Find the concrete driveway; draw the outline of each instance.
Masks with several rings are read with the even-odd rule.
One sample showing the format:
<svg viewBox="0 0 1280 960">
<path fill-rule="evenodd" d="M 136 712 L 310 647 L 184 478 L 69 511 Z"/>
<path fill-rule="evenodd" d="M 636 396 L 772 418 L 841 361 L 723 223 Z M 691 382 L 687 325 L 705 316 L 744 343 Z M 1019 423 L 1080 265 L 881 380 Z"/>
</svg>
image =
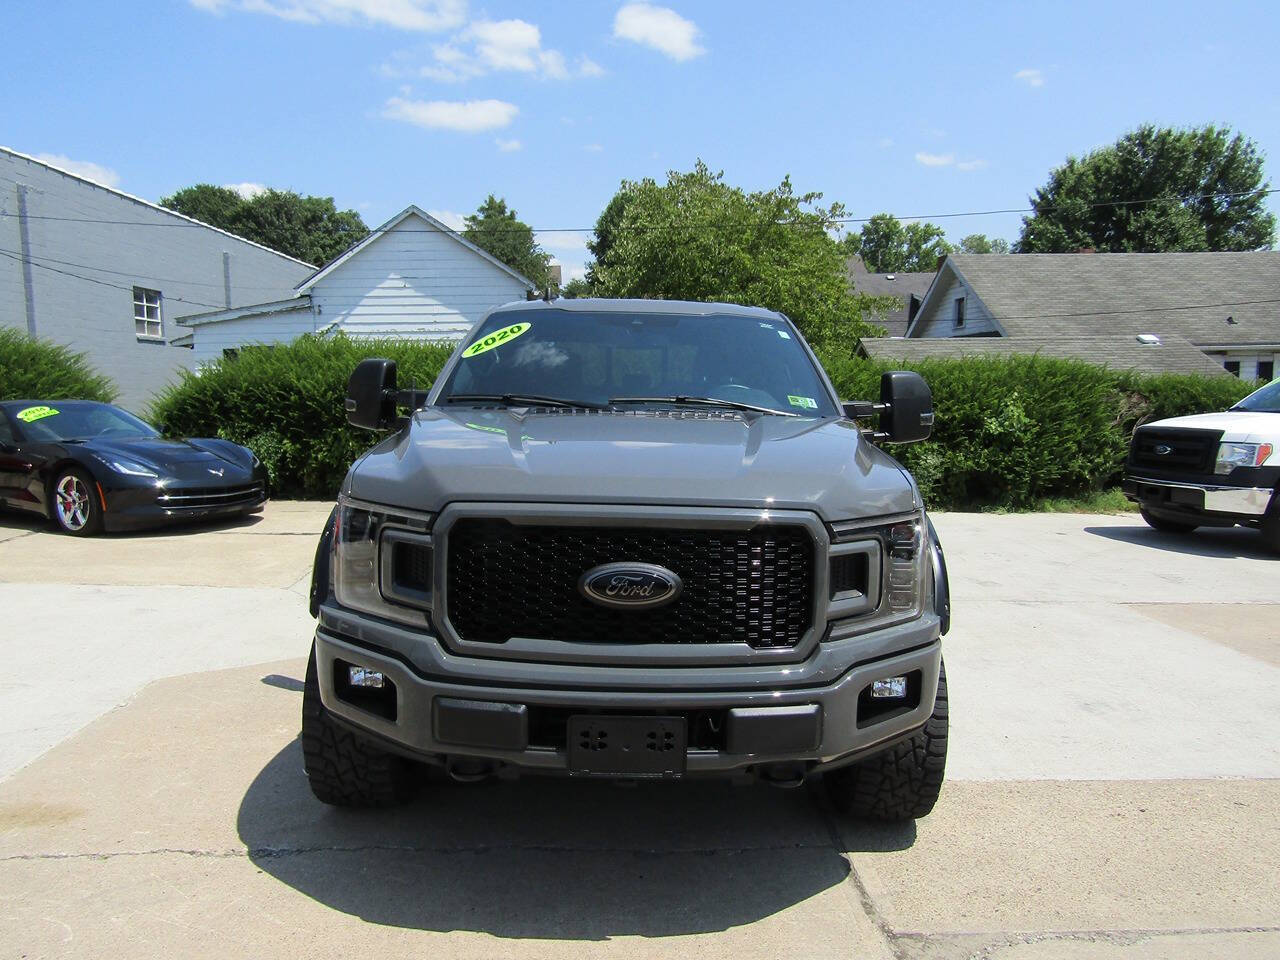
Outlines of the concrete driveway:
<svg viewBox="0 0 1280 960">
<path fill-rule="evenodd" d="M 296 737 L 310 621 L 304 606 L 310 559 L 328 505 L 279 503 L 256 522 L 82 542 L 11 516 L 0 517 L 0 655 L 9 668 L 0 679 L 0 936 L 9 956 L 599 957 L 603 956 L 979 958 L 1280 957 L 1280 565 L 1248 531 L 1212 531 L 1187 538 L 1156 534 L 1131 517 L 937 515 L 952 574 L 956 624 L 946 643 L 953 723 L 947 785 L 935 814 L 907 828 L 872 827 L 835 816 L 819 791 L 690 784 L 627 787 L 534 780 L 476 785 L 433 783 L 415 806 L 384 813 L 329 810 L 309 798 Z"/>
</svg>

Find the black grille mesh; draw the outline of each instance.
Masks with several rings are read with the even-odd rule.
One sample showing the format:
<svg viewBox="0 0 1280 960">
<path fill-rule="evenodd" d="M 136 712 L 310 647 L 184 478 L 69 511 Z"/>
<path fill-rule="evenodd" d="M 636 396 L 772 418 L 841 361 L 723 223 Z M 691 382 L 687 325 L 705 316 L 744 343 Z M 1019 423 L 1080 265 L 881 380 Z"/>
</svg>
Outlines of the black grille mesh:
<svg viewBox="0 0 1280 960">
<path fill-rule="evenodd" d="M 1222 431 L 1202 430 L 1187 428 L 1151 428 L 1143 427 L 1135 432 L 1130 452 L 1130 465 L 1150 470 L 1190 473 L 1207 473 L 1212 471 Z M 1160 454 L 1156 450 L 1168 450 Z"/>
<path fill-rule="evenodd" d="M 813 541 L 803 528 L 786 525 L 762 526 L 749 531 L 515 525 L 500 519 L 463 518 L 448 533 L 447 603 L 449 618 L 462 640 L 497 643 L 515 637 L 579 643 L 638 644 L 744 642 L 758 648 L 795 646 L 811 623 Z M 596 565 L 625 561 L 658 564 L 675 572 L 684 583 L 680 596 L 667 606 L 646 610 L 604 608 L 584 599 L 577 589 L 581 575 Z"/>
</svg>

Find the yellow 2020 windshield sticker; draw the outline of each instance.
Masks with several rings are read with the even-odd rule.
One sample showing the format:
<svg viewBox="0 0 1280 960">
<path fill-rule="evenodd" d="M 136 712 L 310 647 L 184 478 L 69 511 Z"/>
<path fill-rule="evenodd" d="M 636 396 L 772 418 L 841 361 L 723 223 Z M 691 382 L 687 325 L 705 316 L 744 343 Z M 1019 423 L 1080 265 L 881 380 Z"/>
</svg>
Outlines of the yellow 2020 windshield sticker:
<svg viewBox="0 0 1280 960">
<path fill-rule="evenodd" d="M 527 322 L 520 322 L 493 332 L 468 346 L 463 352 L 463 358 L 470 358 L 482 354 L 526 333 L 532 326 Z"/>
<path fill-rule="evenodd" d="M 47 417 L 60 414 L 57 409 L 47 406 L 42 405 L 25 408 L 16 414 L 17 418 L 24 422 L 32 422 Z"/>
</svg>

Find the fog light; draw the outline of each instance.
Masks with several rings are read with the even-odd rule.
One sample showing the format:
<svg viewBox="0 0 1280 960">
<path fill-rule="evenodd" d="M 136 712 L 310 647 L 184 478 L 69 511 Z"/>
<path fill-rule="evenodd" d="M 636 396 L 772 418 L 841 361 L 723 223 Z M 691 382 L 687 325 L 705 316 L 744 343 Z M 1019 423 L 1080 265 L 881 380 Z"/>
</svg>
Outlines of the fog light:
<svg viewBox="0 0 1280 960">
<path fill-rule="evenodd" d="M 901 699 L 907 696 L 907 678 L 903 676 L 897 676 L 874 681 L 871 688 L 871 698 L 876 699 Z"/>
<path fill-rule="evenodd" d="M 367 668 L 356 666 L 349 666 L 348 671 L 349 682 L 352 687 L 363 688 L 374 688 L 379 689 L 383 688 L 385 680 L 384 673 Z"/>
</svg>

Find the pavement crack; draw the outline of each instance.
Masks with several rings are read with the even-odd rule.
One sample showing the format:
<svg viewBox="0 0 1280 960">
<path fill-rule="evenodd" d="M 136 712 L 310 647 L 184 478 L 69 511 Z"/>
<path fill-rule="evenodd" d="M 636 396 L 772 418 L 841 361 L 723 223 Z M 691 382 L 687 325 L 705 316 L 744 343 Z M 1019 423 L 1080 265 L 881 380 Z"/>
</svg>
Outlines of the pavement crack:
<svg viewBox="0 0 1280 960">
<path fill-rule="evenodd" d="M 1054 942 L 1101 943 L 1125 947 L 1164 937 L 1209 936 L 1228 934 L 1252 934 L 1280 932 L 1280 926 L 1271 925 L 1175 928 L 1094 929 L 1047 931 L 1031 931 L 1001 934 L 990 932 L 964 931 L 889 931 L 898 940 L 921 944 L 935 943 L 940 940 L 957 937 L 992 937 L 984 946 L 966 955 L 965 960 L 995 960 L 999 952 L 1011 947 Z"/>
<path fill-rule="evenodd" d="M 104 860 L 158 856 L 181 856 L 216 859 L 271 859 L 332 853 L 381 853 L 394 852 L 433 855 L 482 854 L 494 852 L 586 854 L 628 854 L 658 857 L 730 855 L 827 849 L 827 843 L 790 843 L 749 846 L 672 848 L 642 847 L 584 847 L 550 844 L 487 844 L 430 846 L 425 845 L 371 844 L 348 845 L 322 844 L 303 846 L 268 846 L 215 850 L 169 847 L 124 851 L 16 854 L 0 857 L 0 863 L 73 860 Z"/>
</svg>

